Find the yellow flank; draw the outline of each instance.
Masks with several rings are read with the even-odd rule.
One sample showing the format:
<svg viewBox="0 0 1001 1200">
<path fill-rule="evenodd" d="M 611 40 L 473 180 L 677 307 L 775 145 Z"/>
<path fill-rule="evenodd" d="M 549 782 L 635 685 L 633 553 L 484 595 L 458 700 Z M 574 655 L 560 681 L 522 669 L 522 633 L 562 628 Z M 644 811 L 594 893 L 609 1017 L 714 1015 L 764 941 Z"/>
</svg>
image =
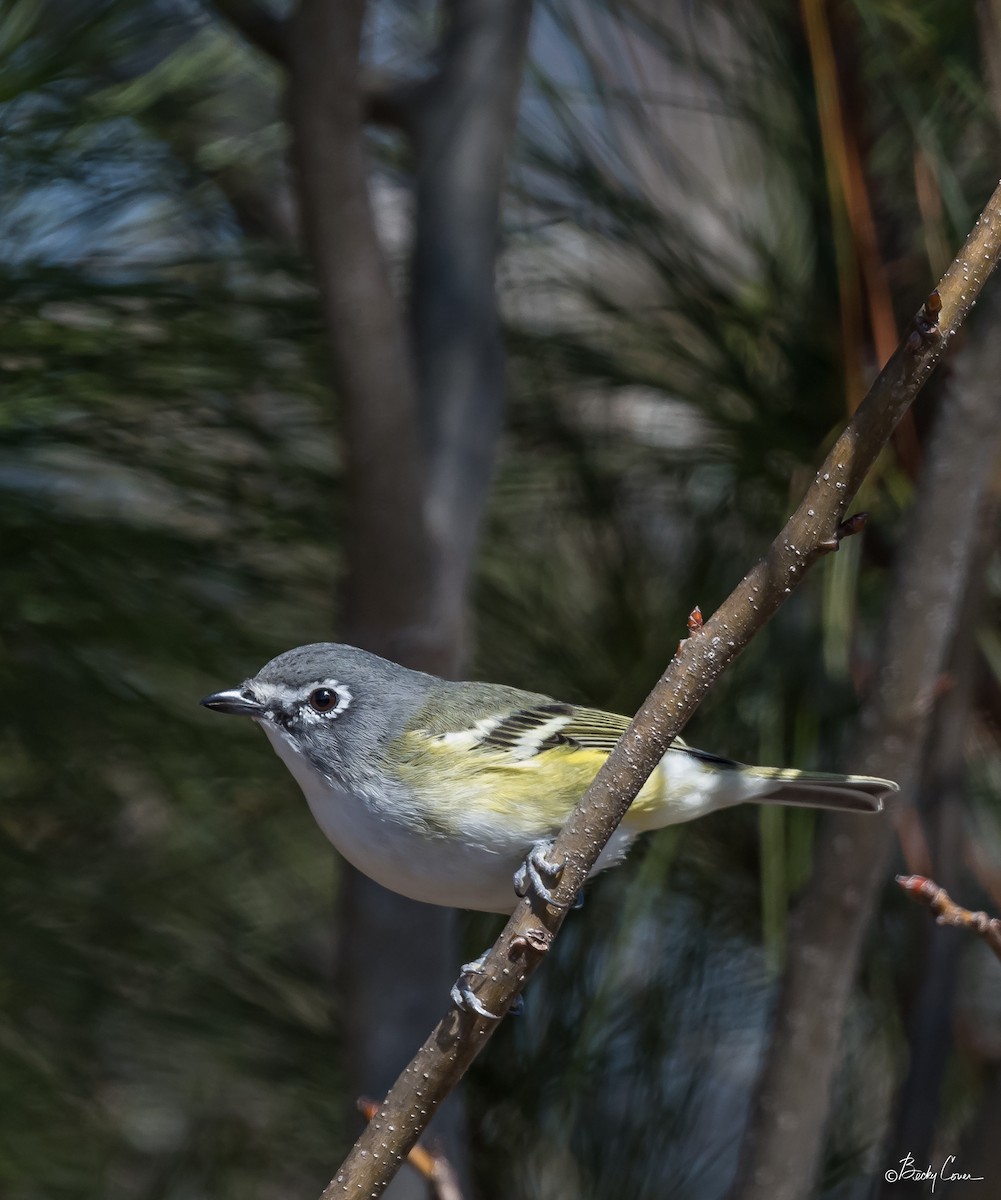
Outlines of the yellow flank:
<svg viewBox="0 0 1001 1200">
<path fill-rule="evenodd" d="M 548 748 L 529 757 L 517 758 L 505 750 L 483 745 L 464 750 L 419 730 L 402 734 L 388 749 L 398 776 L 407 789 L 421 797 L 420 809 L 431 834 L 452 835 L 463 827 L 503 825 L 509 834 L 532 839 L 552 836 L 564 822 L 608 756 L 608 750 L 561 745 Z M 663 805 L 663 773 L 656 769 L 635 800 L 625 822 L 650 828 L 649 817 Z"/>
</svg>

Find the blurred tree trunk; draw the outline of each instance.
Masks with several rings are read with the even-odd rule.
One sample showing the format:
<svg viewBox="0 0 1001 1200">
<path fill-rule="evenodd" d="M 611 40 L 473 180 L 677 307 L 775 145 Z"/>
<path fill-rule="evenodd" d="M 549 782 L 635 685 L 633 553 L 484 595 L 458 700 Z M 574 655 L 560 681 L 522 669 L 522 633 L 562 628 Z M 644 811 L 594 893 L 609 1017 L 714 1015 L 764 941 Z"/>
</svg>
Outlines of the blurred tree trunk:
<svg viewBox="0 0 1001 1200">
<path fill-rule="evenodd" d="M 972 575 L 957 627 L 948 673 L 949 686 L 935 714 L 923 769 L 918 803 L 928 840 L 929 862 L 906 865 L 932 877 L 955 896 L 967 887 L 963 875 L 963 814 L 966 786 L 966 751 L 980 662 L 977 637 L 986 597 L 986 580 L 982 570 Z M 908 1068 L 885 1161 L 892 1167 L 909 1152 L 917 1163 L 931 1163 L 945 1073 L 951 1051 L 958 966 L 965 940 L 956 930 L 927 921 L 925 954 L 911 1017 Z M 976 562 L 988 562 L 997 509 L 993 496 L 975 523 L 978 531 Z M 927 1194 L 927 1182 L 901 1181 L 882 1187 L 889 1200 Z"/>
<path fill-rule="evenodd" d="M 414 667 L 453 676 L 460 671 L 466 644 L 467 585 L 487 496 L 502 412 L 503 358 L 494 282 L 500 204 L 528 33 L 531 0 L 455 0 L 450 4 L 434 77 L 382 96 L 382 110 L 411 136 L 416 174 L 415 237 L 407 321 L 397 303 L 371 211 L 364 125 L 369 103 L 359 59 L 365 0 L 303 0 L 293 19 L 288 43 L 289 108 L 303 227 L 322 297 L 346 460 L 346 584 L 343 627 L 346 639 Z M 440 1014 L 458 965 L 453 912 L 406 901 L 346 869 L 338 921 L 341 933 L 340 976 L 347 1090 L 381 1097 Z M 404 1171 L 394 1185 L 393 1195 L 417 1194 L 423 1187 Z M 458 1153 L 454 1111 L 450 1155 Z"/>
<path fill-rule="evenodd" d="M 1001 1140 L 998 1136 L 998 1130 L 1001 1126 L 1001 1068 L 993 1063 L 974 1117 L 965 1131 L 956 1158 L 956 1169 L 984 1176 L 985 1183 L 1001 1178 Z M 970 1181 L 959 1179 L 953 1182 L 945 1181 L 936 1188 L 935 1197 L 941 1195 L 944 1200 L 961 1200 L 977 1193 L 970 1190 L 977 1186 Z"/>
<path fill-rule="evenodd" d="M 871 692 L 862 713 L 853 770 L 895 778 L 901 786 L 903 803 L 909 803 L 917 788 L 936 690 L 962 607 L 970 573 L 984 569 L 973 553 L 977 543 L 975 519 L 991 481 L 999 446 L 994 383 L 1001 369 L 996 307 L 990 306 L 954 367 L 937 418 L 907 536 L 902 545 L 888 611 L 890 618 Z M 864 820 L 837 814 L 823 825 L 810 883 L 792 921 L 787 964 L 780 987 L 774 1024 L 746 1129 L 731 1200 L 801 1200 L 813 1192 L 823 1149 L 823 1138 L 844 1023 L 866 927 L 896 839 L 891 818 Z"/>
</svg>

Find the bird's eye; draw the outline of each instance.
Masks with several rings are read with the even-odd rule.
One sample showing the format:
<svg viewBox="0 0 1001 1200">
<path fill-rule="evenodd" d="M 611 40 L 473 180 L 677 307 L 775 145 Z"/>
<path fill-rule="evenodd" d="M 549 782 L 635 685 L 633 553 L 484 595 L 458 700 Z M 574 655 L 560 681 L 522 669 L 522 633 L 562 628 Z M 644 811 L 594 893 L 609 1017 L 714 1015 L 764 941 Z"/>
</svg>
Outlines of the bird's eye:
<svg viewBox="0 0 1001 1200">
<path fill-rule="evenodd" d="M 340 697 L 335 690 L 328 688 L 317 688 L 311 692 L 308 698 L 308 703 L 313 710 L 322 714 L 331 712 L 339 703 Z"/>
</svg>

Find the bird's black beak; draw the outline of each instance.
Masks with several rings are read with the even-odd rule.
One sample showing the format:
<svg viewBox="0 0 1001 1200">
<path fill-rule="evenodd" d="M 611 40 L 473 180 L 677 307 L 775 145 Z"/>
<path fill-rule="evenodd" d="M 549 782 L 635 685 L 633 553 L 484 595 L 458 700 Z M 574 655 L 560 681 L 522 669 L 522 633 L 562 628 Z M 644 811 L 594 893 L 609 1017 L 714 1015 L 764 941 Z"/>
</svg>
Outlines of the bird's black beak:
<svg viewBox="0 0 1001 1200">
<path fill-rule="evenodd" d="M 263 716 L 263 706 L 253 698 L 252 694 L 244 689 L 232 689 L 207 696 L 200 701 L 201 705 L 212 710 L 231 715 L 258 717 Z"/>
</svg>

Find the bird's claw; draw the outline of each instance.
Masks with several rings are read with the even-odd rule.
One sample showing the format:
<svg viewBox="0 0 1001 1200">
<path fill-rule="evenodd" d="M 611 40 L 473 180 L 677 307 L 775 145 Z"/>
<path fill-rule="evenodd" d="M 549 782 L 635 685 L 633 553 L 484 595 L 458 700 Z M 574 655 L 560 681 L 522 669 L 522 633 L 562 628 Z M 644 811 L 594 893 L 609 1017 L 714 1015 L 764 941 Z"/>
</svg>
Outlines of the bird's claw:
<svg viewBox="0 0 1001 1200">
<path fill-rule="evenodd" d="M 486 952 L 478 958 L 462 966 L 459 977 L 450 990 L 450 997 L 455 1006 L 482 1018 L 496 1021 L 501 1019 L 504 1014 L 497 1014 L 486 1007 L 478 998 L 472 988 L 471 976 L 483 973 L 482 968 L 487 956 Z M 515 1014 L 520 1013 L 522 1005 L 521 997 L 517 997 L 510 1011 Z"/>
<path fill-rule="evenodd" d="M 473 991 L 468 977 L 462 974 L 450 990 L 451 1000 L 456 1007 L 480 1017 L 491 1020 L 500 1020 L 502 1015 L 495 1013 L 482 1004 Z"/>
<path fill-rule="evenodd" d="M 536 843 L 529 852 L 525 860 L 515 873 L 513 880 L 515 893 L 523 898 L 530 892 L 548 904 L 557 907 L 567 907 L 563 903 L 556 900 L 553 890 L 561 878 L 566 864 L 551 862 L 546 855 L 552 850 L 554 843 L 550 840 Z"/>
</svg>

